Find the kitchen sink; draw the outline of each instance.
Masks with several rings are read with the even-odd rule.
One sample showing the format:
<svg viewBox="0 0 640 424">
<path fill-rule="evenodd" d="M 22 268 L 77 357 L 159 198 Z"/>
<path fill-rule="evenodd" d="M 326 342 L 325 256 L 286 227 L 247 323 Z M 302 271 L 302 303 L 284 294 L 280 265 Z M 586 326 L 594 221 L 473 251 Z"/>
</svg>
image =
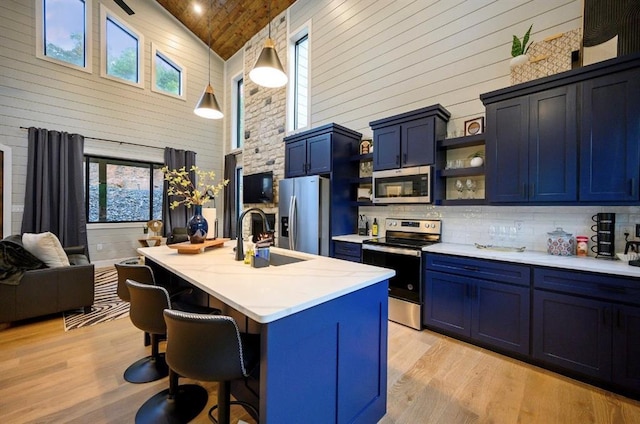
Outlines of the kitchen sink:
<svg viewBox="0 0 640 424">
<path fill-rule="evenodd" d="M 275 266 L 280 266 L 300 262 L 308 260 L 306 259 L 285 255 L 280 254 L 271 252 L 270 255 L 270 265 Z"/>
</svg>

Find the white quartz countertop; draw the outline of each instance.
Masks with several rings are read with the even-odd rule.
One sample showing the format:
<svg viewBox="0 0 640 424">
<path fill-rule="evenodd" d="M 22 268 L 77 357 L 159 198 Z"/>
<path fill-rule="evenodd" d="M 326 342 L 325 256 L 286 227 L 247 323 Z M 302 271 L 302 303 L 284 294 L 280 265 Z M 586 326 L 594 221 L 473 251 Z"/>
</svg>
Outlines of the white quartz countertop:
<svg viewBox="0 0 640 424">
<path fill-rule="evenodd" d="M 535 251 L 513 252 L 503 252 L 486 249 L 479 249 L 474 246 L 449 243 L 436 243 L 423 248 L 423 251 L 433 253 L 449 254 L 473 258 L 497 260 L 501 261 L 566 269 L 600 273 L 640 278 L 640 267 L 629 266 L 628 263 L 619 260 L 599 259 L 592 257 L 585 257 L 569 256 L 567 257 L 550 255 L 545 252 Z"/>
<path fill-rule="evenodd" d="M 163 266 L 219 300 L 236 309 L 259 323 L 268 323 L 369 286 L 395 275 L 395 271 L 383 268 L 272 247 L 270 252 L 308 260 L 280 266 L 271 266 L 263 268 L 253 268 L 242 261 L 236 261 L 233 249 L 236 241 L 228 241 L 223 247 L 210 249 L 200 254 L 181 254 L 165 245 L 157 247 L 139 248 L 138 252 Z"/>
<path fill-rule="evenodd" d="M 342 241 L 346 242 L 359 243 L 361 244 L 364 240 L 367 240 L 378 237 L 376 236 L 365 236 L 354 234 L 346 234 L 348 235 L 344 235 L 334 236 L 333 235 L 332 240 L 337 241 Z"/>
</svg>

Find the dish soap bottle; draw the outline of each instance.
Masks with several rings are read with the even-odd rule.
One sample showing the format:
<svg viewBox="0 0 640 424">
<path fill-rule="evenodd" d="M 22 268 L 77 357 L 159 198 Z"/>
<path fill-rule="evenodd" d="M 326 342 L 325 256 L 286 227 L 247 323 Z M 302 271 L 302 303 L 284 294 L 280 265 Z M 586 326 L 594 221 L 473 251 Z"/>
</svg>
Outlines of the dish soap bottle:
<svg viewBox="0 0 640 424">
<path fill-rule="evenodd" d="M 374 220 L 372 226 L 372 236 L 378 236 L 378 227 L 377 218 L 374 218 Z"/>
</svg>

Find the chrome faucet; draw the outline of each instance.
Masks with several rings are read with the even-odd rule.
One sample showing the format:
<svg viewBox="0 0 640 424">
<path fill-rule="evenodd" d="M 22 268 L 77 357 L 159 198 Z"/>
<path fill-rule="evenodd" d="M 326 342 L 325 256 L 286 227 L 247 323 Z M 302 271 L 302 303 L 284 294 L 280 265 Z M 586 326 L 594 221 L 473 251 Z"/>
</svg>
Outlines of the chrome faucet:
<svg viewBox="0 0 640 424">
<path fill-rule="evenodd" d="M 237 237 L 236 253 L 235 260 L 238 261 L 244 260 L 244 254 L 242 236 L 243 219 L 247 213 L 252 212 L 257 212 L 261 216 L 263 223 L 263 232 L 267 232 L 271 231 L 265 213 L 260 209 L 255 207 L 246 210 L 242 213 L 238 219 L 236 231 Z"/>
</svg>

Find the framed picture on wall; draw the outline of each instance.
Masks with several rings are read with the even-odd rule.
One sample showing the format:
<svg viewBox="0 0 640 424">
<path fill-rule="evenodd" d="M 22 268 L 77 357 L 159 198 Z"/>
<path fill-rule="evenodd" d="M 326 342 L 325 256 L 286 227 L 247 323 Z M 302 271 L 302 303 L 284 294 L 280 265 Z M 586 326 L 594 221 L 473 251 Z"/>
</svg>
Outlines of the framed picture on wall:
<svg viewBox="0 0 640 424">
<path fill-rule="evenodd" d="M 465 121 L 464 126 L 464 135 L 467 136 L 479 134 L 483 133 L 484 129 L 484 117 L 479 117 L 469 120 Z"/>
</svg>

